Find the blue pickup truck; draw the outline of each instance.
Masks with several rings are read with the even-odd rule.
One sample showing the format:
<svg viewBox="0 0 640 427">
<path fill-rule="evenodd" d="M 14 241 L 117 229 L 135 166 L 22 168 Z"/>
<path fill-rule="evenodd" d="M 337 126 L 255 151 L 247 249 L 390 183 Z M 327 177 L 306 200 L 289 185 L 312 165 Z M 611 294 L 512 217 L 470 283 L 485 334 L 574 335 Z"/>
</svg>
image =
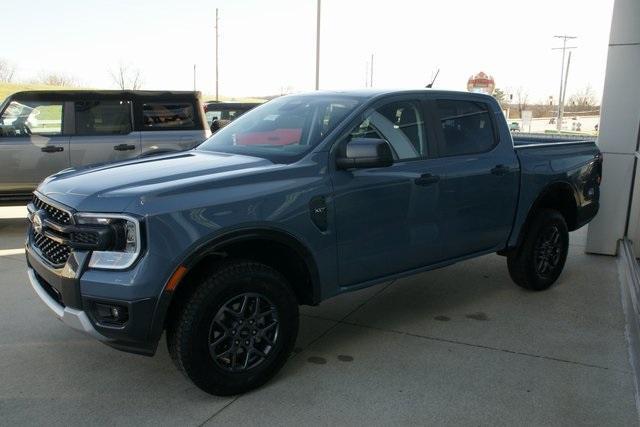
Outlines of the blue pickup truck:
<svg viewBox="0 0 640 427">
<path fill-rule="evenodd" d="M 67 169 L 42 181 L 28 207 L 30 223 L 26 246 L 29 280 L 36 293 L 64 323 L 118 349 L 152 356 L 164 331 L 169 351 L 177 367 L 201 389 L 217 395 L 238 394 L 262 385 L 281 368 L 292 351 L 298 331 L 298 305 L 315 305 L 336 295 L 494 252 L 506 256 L 508 271 L 516 284 L 533 292 L 547 289 L 559 278 L 567 256 L 569 232 L 586 224 L 597 214 L 603 158 L 594 142 L 528 137 L 514 141 L 496 100 L 486 95 L 441 91 L 372 91 L 320 92 L 277 98 L 248 112 L 191 151 L 80 169 Z"/>
</svg>

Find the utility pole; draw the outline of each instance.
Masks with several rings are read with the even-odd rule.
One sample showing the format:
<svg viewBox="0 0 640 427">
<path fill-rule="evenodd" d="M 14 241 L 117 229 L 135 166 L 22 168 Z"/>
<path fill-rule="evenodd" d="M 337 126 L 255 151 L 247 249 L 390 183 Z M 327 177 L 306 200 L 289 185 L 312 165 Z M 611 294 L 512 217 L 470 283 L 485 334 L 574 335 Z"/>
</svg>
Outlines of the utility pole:
<svg viewBox="0 0 640 427">
<path fill-rule="evenodd" d="M 562 113 L 564 113 L 564 108 L 566 97 L 567 84 L 569 69 L 570 68 L 571 56 L 572 52 L 570 51 L 569 51 L 566 68 L 565 74 L 565 78 L 563 87 L 562 102 Z"/>
<path fill-rule="evenodd" d="M 564 103 L 563 93 L 564 83 L 566 81 L 565 70 L 565 56 L 566 50 L 577 48 L 574 46 L 567 47 L 567 40 L 574 39 L 578 38 L 575 36 L 562 35 L 558 35 L 553 38 L 558 38 L 563 40 L 563 46 L 560 48 L 552 48 L 552 50 L 562 50 L 562 57 L 561 72 L 558 109 L 557 128 L 560 131 L 562 128 L 562 119 L 564 107 L 563 103 Z M 568 66 L 567 71 L 568 73 Z"/>
<path fill-rule="evenodd" d="M 193 89 L 195 93 L 196 91 L 196 64 L 194 64 L 193 67 Z"/>
<path fill-rule="evenodd" d="M 368 87 L 369 83 L 369 62 L 367 61 L 365 61 L 365 88 Z"/>
<path fill-rule="evenodd" d="M 374 59 L 374 54 L 371 54 L 370 69 L 370 87 L 373 87 L 373 83 Z"/>
<path fill-rule="evenodd" d="M 321 16 L 321 0 L 317 0 L 317 23 L 316 46 L 316 63 L 315 86 L 315 90 L 319 90 L 319 83 L 320 61 L 320 38 Z"/>
<path fill-rule="evenodd" d="M 216 8 L 215 29 L 215 95 L 216 93 L 215 100 L 219 102 L 219 52 L 218 48 L 219 30 L 218 12 L 218 8 Z"/>
</svg>

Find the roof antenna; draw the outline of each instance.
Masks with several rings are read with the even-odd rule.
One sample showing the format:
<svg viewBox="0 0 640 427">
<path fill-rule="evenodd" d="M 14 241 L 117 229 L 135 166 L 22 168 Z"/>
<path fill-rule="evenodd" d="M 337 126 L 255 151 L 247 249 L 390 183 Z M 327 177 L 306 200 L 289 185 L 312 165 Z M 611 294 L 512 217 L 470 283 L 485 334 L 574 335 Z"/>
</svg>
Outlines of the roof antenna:
<svg viewBox="0 0 640 427">
<path fill-rule="evenodd" d="M 435 83 L 436 78 L 437 78 L 440 71 L 439 67 L 432 79 L 431 84 L 430 82 L 427 86 L 426 84 L 426 88 L 432 88 L 434 83 Z"/>
</svg>

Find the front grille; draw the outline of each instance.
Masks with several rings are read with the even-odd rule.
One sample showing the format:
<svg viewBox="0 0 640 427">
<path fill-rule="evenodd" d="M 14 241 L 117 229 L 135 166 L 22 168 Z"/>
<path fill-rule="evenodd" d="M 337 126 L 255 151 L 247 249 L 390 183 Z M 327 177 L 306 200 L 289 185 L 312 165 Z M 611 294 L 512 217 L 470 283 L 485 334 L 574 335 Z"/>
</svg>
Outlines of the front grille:
<svg viewBox="0 0 640 427">
<path fill-rule="evenodd" d="M 71 232 L 70 237 L 71 241 L 75 243 L 90 244 L 97 244 L 99 241 L 99 236 L 96 232 L 83 231 L 78 232 Z"/>
<path fill-rule="evenodd" d="M 33 245 L 46 260 L 56 267 L 61 267 L 66 263 L 70 255 L 71 249 L 70 247 L 55 240 L 45 235 L 44 231 L 38 234 L 32 226 L 32 241 Z M 73 221 L 70 213 L 48 203 L 34 195 L 32 202 L 35 211 L 45 211 L 47 219 L 51 222 L 63 226 L 70 225 Z"/>
<path fill-rule="evenodd" d="M 67 246 L 59 243 L 42 234 L 33 231 L 33 245 L 41 254 L 45 259 L 55 266 L 61 266 L 65 264 L 70 254 L 70 248 Z"/>
<path fill-rule="evenodd" d="M 37 210 L 43 210 L 47 212 L 48 216 L 56 222 L 62 225 L 67 225 L 71 223 L 71 215 L 67 212 L 45 202 L 36 196 L 34 194 L 33 200 L 33 204 Z"/>
</svg>

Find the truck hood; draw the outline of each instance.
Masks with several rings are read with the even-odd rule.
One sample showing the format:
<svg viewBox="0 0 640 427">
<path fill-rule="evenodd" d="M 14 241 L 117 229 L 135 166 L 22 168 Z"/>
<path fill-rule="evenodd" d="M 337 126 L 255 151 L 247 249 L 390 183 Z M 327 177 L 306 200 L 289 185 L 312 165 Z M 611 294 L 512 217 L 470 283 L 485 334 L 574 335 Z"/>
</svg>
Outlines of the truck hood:
<svg viewBox="0 0 640 427">
<path fill-rule="evenodd" d="M 240 155 L 192 150 L 174 154 L 157 156 L 98 166 L 79 169 L 67 169 L 49 177 L 38 188 L 38 192 L 52 199 L 79 211 L 96 212 L 122 212 L 133 202 L 162 193 L 184 190 L 186 186 L 191 188 L 258 169 L 278 167 L 266 159 Z"/>
</svg>

